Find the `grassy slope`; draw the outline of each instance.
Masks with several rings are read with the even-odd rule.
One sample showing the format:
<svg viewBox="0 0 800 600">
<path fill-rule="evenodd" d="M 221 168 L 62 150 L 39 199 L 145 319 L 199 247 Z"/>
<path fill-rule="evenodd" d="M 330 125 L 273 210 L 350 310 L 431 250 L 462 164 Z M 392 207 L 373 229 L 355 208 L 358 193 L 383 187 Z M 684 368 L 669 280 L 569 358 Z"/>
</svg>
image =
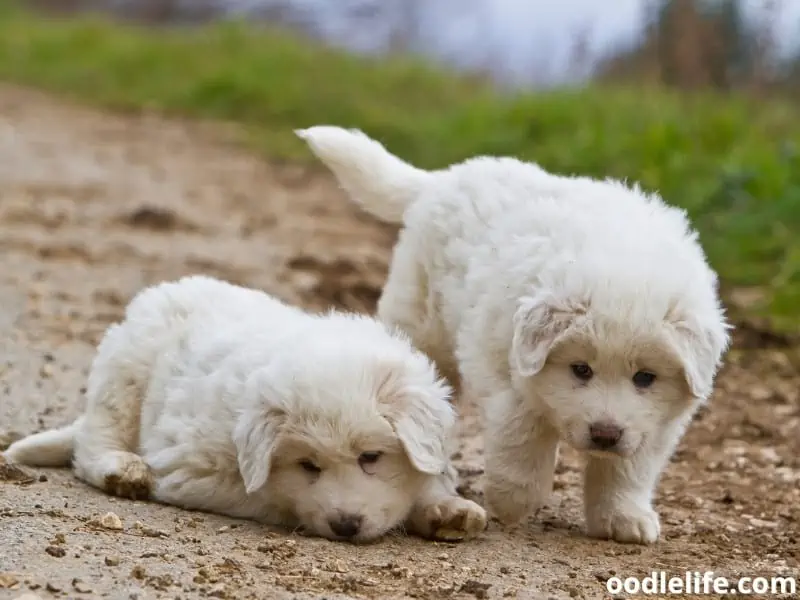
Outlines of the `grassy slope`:
<svg viewBox="0 0 800 600">
<path fill-rule="evenodd" d="M 338 54 L 275 32 L 228 23 L 189 31 L 147 31 L 94 19 L 43 21 L 6 8 L 0 11 L 0 78 L 41 87 L 114 108 L 131 109 L 149 108 L 189 116 L 238 122 L 244 125 L 253 144 L 271 157 L 311 160 L 291 129 L 324 122 L 359 127 L 385 142 L 394 152 L 422 166 L 435 167 L 479 153 L 511 154 L 540 162 L 546 168 L 563 172 L 624 177 L 661 191 L 667 200 L 687 208 L 700 230 L 704 244 L 726 287 L 755 287 L 764 295 L 763 303 L 747 308 L 752 314 L 769 315 L 776 327 L 795 330 L 800 316 L 800 111 L 774 102 L 761 104 L 714 96 L 685 98 L 664 92 L 599 88 L 498 99 L 477 84 L 407 61 L 378 63 Z"/>
</svg>

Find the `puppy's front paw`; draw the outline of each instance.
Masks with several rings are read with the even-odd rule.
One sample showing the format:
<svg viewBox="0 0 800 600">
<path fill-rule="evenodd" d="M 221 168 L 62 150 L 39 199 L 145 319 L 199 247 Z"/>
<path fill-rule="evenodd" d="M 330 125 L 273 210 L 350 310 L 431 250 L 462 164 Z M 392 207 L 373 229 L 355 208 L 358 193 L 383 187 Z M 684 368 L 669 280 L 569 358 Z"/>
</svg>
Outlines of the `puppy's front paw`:
<svg viewBox="0 0 800 600">
<path fill-rule="evenodd" d="M 506 525 L 512 525 L 516 524 L 533 512 L 539 505 L 528 487 L 519 485 L 506 481 L 492 479 L 488 480 L 484 489 L 484 493 L 490 514 Z"/>
<path fill-rule="evenodd" d="M 424 509 L 425 528 L 429 537 L 444 541 L 461 541 L 472 537 L 486 530 L 488 520 L 486 511 L 476 503 L 472 501 L 459 496 L 444 497 Z"/>
<path fill-rule="evenodd" d="M 144 500 L 149 497 L 154 484 L 152 474 L 148 466 L 137 456 L 131 455 L 132 457 L 124 462 L 116 472 L 107 474 L 104 480 L 104 488 L 107 493 L 117 496 L 137 500 Z"/>
<path fill-rule="evenodd" d="M 660 533 L 660 524 L 658 514 L 649 506 L 627 506 L 623 508 L 617 508 L 589 516 L 587 524 L 589 536 L 597 538 L 613 540 L 624 543 L 652 544 L 658 540 Z"/>
</svg>

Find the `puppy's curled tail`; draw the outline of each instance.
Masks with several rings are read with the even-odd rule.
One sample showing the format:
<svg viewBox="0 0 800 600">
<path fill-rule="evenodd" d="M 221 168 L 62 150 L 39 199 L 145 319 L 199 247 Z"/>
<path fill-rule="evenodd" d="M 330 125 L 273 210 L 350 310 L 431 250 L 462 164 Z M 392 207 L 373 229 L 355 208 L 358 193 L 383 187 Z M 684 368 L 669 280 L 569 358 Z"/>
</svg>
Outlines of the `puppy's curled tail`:
<svg viewBox="0 0 800 600">
<path fill-rule="evenodd" d="M 75 434 L 83 420 L 83 416 L 71 424 L 60 428 L 45 431 L 28 436 L 13 443 L 2 455 L 8 462 L 35 467 L 64 467 L 70 465 L 73 455 Z"/>
<path fill-rule="evenodd" d="M 433 174 L 408 164 L 388 151 L 379 143 L 358 130 L 349 130 L 334 126 L 320 125 L 306 129 L 294 130 L 296 134 L 307 143 L 316 156 L 331 170 L 344 190 L 365 210 L 382 221 L 394 224 L 401 224 L 407 207 L 415 201 L 424 185 Z"/>
</svg>

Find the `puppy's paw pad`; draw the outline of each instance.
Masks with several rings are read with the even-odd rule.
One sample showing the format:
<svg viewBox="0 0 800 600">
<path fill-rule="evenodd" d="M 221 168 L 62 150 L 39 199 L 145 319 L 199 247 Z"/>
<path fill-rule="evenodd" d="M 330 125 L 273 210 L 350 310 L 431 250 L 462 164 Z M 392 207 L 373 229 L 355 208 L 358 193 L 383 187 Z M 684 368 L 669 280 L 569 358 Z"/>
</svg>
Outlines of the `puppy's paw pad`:
<svg viewBox="0 0 800 600">
<path fill-rule="evenodd" d="M 610 539 L 623 543 L 650 544 L 655 543 L 660 535 L 660 524 L 658 514 L 650 508 L 636 508 L 623 511 L 618 511 L 608 515 L 602 515 L 590 521 L 589 526 L 589 533 L 593 538 Z"/>
<path fill-rule="evenodd" d="M 461 541 L 477 535 L 486 529 L 488 521 L 486 511 L 480 506 L 474 502 L 461 497 L 448 497 L 426 508 L 426 519 L 433 538 L 444 541 Z"/>
<path fill-rule="evenodd" d="M 149 497 L 154 483 L 151 471 L 147 465 L 141 460 L 127 462 L 118 473 L 112 473 L 105 476 L 104 483 L 104 488 L 108 493 L 119 497 L 128 498 L 135 500 L 144 500 Z"/>
</svg>

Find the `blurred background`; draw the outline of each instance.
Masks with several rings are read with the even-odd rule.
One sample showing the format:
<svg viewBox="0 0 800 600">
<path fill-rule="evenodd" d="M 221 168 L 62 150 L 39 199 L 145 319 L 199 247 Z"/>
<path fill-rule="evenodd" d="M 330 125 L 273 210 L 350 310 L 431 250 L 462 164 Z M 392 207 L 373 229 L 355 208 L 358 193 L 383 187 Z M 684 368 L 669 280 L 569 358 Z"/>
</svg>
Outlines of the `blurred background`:
<svg viewBox="0 0 800 600">
<path fill-rule="evenodd" d="M 411 161 L 434 168 L 480 153 L 512 154 L 557 171 L 634 179 L 690 211 L 713 263 L 720 272 L 727 303 L 742 319 L 763 321 L 772 329 L 793 334 L 800 316 L 800 128 L 797 101 L 800 85 L 800 2 L 793 0 L 448 0 L 31 0 L 6 3 L 0 9 L 0 78 L 41 87 L 117 109 L 148 111 L 236 123 L 245 129 L 247 142 L 270 159 L 310 163 L 309 153 L 291 133 L 294 128 L 324 122 L 362 128 Z"/>
<path fill-rule="evenodd" d="M 712 86 L 723 89 L 785 85 L 790 87 L 800 71 L 800 3 L 786 0 L 615 0 L 612 4 L 586 0 L 537 1 L 501 0 L 34 0 L 36 6 L 64 11 L 103 10 L 121 17 L 152 23 L 186 24 L 218 19 L 240 18 L 280 24 L 337 47 L 372 56 L 411 52 L 460 71 L 484 75 L 500 86 L 535 88 L 582 83 L 591 78 L 656 81 L 683 87 Z"/>
</svg>

